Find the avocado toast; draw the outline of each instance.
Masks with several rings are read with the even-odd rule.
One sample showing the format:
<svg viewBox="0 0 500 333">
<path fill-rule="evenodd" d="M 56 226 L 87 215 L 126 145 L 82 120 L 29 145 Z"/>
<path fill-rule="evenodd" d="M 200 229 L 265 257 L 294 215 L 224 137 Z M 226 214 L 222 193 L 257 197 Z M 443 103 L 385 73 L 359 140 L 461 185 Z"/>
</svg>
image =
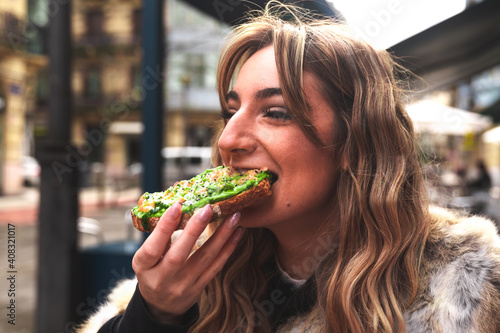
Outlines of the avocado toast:
<svg viewBox="0 0 500 333">
<path fill-rule="evenodd" d="M 221 166 L 216 168 L 207 170 L 189 180 L 183 180 L 178 182 L 164 191 L 151 193 L 146 192 L 140 198 L 137 206 L 132 209 L 131 213 L 134 226 L 141 231 L 151 232 L 155 227 L 163 213 L 175 202 L 180 202 L 182 206 L 182 216 L 181 221 L 177 229 L 183 229 L 185 225 L 194 212 L 208 204 L 212 205 L 213 213 L 211 222 L 217 221 L 252 205 L 257 201 L 271 194 L 271 174 L 266 168 L 249 170 L 241 173 L 230 167 Z"/>
</svg>

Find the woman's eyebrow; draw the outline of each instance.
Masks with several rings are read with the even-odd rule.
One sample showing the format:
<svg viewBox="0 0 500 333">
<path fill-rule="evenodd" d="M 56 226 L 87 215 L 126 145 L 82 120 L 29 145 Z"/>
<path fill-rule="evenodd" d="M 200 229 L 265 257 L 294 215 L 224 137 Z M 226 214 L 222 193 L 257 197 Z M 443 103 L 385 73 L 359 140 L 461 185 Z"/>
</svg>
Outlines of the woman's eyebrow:
<svg viewBox="0 0 500 333">
<path fill-rule="evenodd" d="M 254 96 L 258 99 L 264 99 L 269 98 L 275 96 L 282 96 L 283 94 L 281 88 L 277 87 L 272 87 L 268 88 L 265 88 L 258 91 Z M 241 101 L 237 92 L 233 90 L 230 90 L 226 96 L 226 101 L 230 100 Z"/>
<path fill-rule="evenodd" d="M 233 90 L 232 90 L 228 92 L 226 96 L 226 101 L 229 101 L 231 98 L 231 100 L 240 101 L 239 95 Z"/>
<path fill-rule="evenodd" d="M 277 87 L 269 87 L 271 88 L 266 88 L 258 91 L 256 94 L 256 98 L 261 99 L 263 99 L 275 96 L 282 96 L 283 94 L 281 88 Z"/>
</svg>

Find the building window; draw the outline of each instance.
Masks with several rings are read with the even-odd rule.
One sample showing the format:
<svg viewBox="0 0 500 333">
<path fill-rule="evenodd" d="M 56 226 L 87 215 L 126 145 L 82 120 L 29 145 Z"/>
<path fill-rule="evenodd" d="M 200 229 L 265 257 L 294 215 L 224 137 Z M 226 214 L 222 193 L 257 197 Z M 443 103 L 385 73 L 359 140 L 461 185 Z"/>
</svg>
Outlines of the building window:
<svg viewBox="0 0 500 333">
<path fill-rule="evenodd" d="M 38 105 L 44 105 L 48 103 L 49 95 L 49 89 L 48 70 L 44 69 L 37 73 L 36 92 L 36 101 Z"/>
<path fill-rule="evenodd" d="M 199 87 L 205 87 L 205 79 L 206 69 L 205 56 L 202 54 L 185 54 L 185 72 L 190 76 L 191 82 L 194 86 Z"/>
<path fill-rule="evenodd" d="M 130 68 L 130 76 L 131 88 L 140 87 L 142 84 L 142 68 L 139 66 L 138 66 L 135 65 Z"/>
<path fill-rule="evenodd" d="M 3 17 L 4 29 L 4 34 L 8 35 L 9 34 L 21 34 L 23 30 L 22 21 L 17 18 L 16 16 L 12 14 L 7 12 L 8 13 L 4 13 Z"/>
<path fill-rule="evenodd" d="M 89 147 L 92 147 L 92 149 L 89 149 L 89 153 L 87 157 L 87 162 L 92 163 L 99 162 L 103 162 L 104 158 L 104 148 L 105 134 L 102 130 L 101 127 L 89 124 L 85 128 L 87 135 L 86 140 Z M 83 167 L 88 167 L 88 165 L 83 165 Z"/>
<path fill-rule="evenodd" d="M 135 9 L 132 14 L 132 23 L 133 35 L 136 36 L 136 37 L 141 35 L 142 31 L 142 11 L 139 9 Z"/>
<path fill-rule="evenodd" d="M 85 87 L 85 97 L 90 98 L 97 98 L 101 96 L 101 74 L 99 69 L 97 68 L 91 68 L 86 72 Z"/>
<path fill-rule="evenodd" d="M 214 135 L 213 128 L 208 127 L 204 125 L 191 125 L 187 127 L 187 131 L 186 146 L 197 146 L 206 147 L 211 146 L 212 140 Z"/>
<path fill-rule="evenodd" d="M 103 34 L 103 30 L 104 16 L 103 12 L 99 11 L 91 11 L 86 13 L 87 38 L 88 37 L 92 38 L 93 37 L 102 36 Z"/>
</svg>

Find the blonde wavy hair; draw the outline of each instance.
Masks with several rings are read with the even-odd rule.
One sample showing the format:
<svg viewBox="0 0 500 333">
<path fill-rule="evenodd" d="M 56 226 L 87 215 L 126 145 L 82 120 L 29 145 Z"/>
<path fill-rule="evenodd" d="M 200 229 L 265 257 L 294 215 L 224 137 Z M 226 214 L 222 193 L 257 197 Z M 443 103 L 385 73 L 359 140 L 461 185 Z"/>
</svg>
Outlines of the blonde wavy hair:
<svg viewBox="0 0 500 333">
<path fill-rule="evenodd" d="M 326 100 L 334 107 L 335 119 L 332 130 L 335 135 L 335 149 L 342 164 L 338 184 L 339 233 L 338 246 L 324 258 L 316 270 L 317 301 L 307 321 L 319 322 L 323 332 L 404 332 L 403 311 L 413 302 L 419 287 L 419 264 L 429 227 L 424 185 L 414 143 L 412 124 L 403 106 L 399 77 L 401 72 L 393 58 L 385 51 L 379 51 L 351 36 L 344 26 L 334 21 L 314 18 L 294 7 L 273 4 L 252 19 L 236 28 L 223 50 L 218 69 L 218 89 L 222 108 L 226 108 L 226 96 L 241 65 L 255 52 L 269 45 L 274 46 L 281 87 L 286 103 L 295 116 L 297 123 L 312 142 L 322 145 L 312 124 L 303 86 L 303 72 L 312 73 L 319 83 L 318 88 Z M 265 229 L 247 229 L 235 252 L 223 269 L 207 288 L 200 301 L 200 318 L 191 332 L 271 332 L 271 327 L 264 313 L 257 317 L 261 310 L 253 304 L 266 297 L 266 286 L 273 273 L 266 270 L 266 263 L 274 259 L 276 244 L 273 234 Z"/>
</svg>

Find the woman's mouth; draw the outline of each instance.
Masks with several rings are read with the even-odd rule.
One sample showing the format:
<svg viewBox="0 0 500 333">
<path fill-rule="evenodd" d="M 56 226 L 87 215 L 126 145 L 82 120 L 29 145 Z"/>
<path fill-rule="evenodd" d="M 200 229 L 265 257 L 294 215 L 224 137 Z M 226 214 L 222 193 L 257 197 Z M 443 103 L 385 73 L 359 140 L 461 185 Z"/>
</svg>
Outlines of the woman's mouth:
<svg viewBox="0 0 500 333">
<path fill-rule="evenodd" d="M 272 185 L 277 182 L 278 178 L 279 178 L 277 174 L 268 169 L 267 167 L 263 168 L 248 168 L 234 167 L 234 169 L 238 172 L 243 174 L 244 173 L 249 170 L 254 169 L 258 169 L 265 170 L 270 173 L 271 177 L 270 180 Z"/>
<path fill-rule="evenodd" d="M 278 179 L 278 175 L 270 171 L 271 177 L 271 185 L 273 185 Z"/>
</svg>

